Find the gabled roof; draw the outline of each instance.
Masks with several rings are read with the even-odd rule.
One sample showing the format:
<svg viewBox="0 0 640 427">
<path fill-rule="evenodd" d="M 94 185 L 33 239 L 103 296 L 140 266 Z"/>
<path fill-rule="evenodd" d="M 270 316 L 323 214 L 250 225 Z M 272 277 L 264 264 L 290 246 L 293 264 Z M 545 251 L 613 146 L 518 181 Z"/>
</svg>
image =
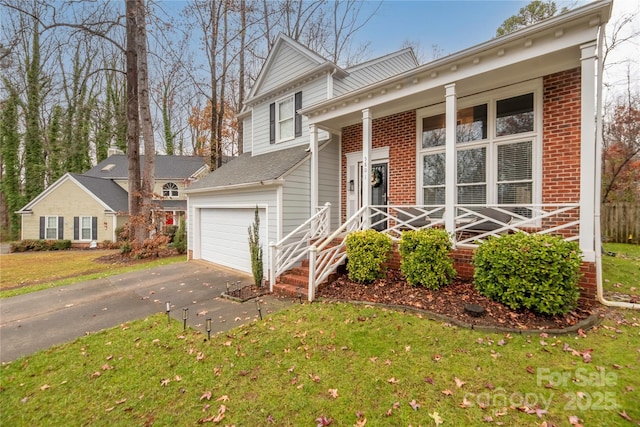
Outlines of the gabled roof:
<svg viewBox="0 0 640 427">
<path fill-rule="evenodd" d="M 70 181 L 77 185 L 79 189 L 95 199 L 99 203 L 107 210 L 115 212 L 124 212 L 128 211 L 128 195 L 126 191 L 112 180 L 93 177 L 70 173 L 67 173 L 46 189 L 26 205 L 18 212 L 27 212 L 33 209 L 31 208 L 41 201 L 64 183 Z"/>
<path fill-rule="evenodd" d="M 319 66 L 323 64 L 331 64 L 329 61 L 300 43 L 289 37 L 281 33 L 277 37 L 269 53 L 247 98 L 246 104 L 252 99 L 262 87 L 270 69 L 278 57 L 278 53 L 286 44 L 297 52 Z"/>
<path fill-rule="evenodd" d="M 155 175 L 156 179 L 170 179 L 185 180 L 197 175 L 203 171 L 209 169 L 203 157 L 195 156 L 155 155 Z M 113 179 L 128 179 L 128 157 L 124 154 L 117 154 L 109 157 L 83 174 L 85 176 Z M 140 155 L 140 160 L 141 168 L 144 161 L 144 155 Z"/>
<path fill-rule="evenodd" d="M 307 146 L 303 145 L 255 156 L 250 153 L 245 153 L 210 173 L 185 190 L 186 194 L 204 191 L 211 189 L 232 187 L 234 186 L 267 184 L 284 177 L 284 175 L 311 154 L 306 150 Z"/>
</svg>

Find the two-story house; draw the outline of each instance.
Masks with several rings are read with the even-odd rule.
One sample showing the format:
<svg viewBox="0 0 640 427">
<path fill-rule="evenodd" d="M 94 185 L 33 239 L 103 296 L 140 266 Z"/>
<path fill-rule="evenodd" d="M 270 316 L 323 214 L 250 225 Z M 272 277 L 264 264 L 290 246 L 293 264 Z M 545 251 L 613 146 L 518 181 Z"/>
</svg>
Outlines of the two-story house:
<svg viewBox="0 0 640 427">
<path fill-rule="evenodd" d="M 612 1 L 600 0 L 420 66 L 415 64 L 411 52 L 403 51 L 344 70 L 287 38 L 280 37 L 267 60 L 241 116 L 246 131 L 245 153 L 187 190 L 189 207 L 189 256 L 250 272 L 247 232 L 257 205 L 261 216 L 261 234 L 270 286 L 289 283 L 304 287 L 310 301 L 318 284 L 323 282 L 346 257 L 339 239 L 351 231 L 372 227 L 398 238 L 402 230 L 423 227 L 442 227 L 450 233 L 455 246 L 455 266 L 460 276 L 471 277 L 473 250 L 488 236 L 518 231 L 555 234 L 578 242 L 583 254 L 582 297 L 595 300 L 599 230 L 597 223 L 600 149 L 597 128 L 600 111 L 601 54 L 604 26 L 610 17 Z"/>
<path fill-rule="evenodd" d="M 21 239 L 71 240 L 74 247 L 87 246 L 92 242 L 113 241 L 117 240 L 116 229 L 128 222 L 128 157 L 123 154 L 113 154 L 83 174 L 68 173 L 64 175 L 19 211 L 22 224 Z M 179 225 L 179 218 L 185 215 L 187 204 L 184 190 L 192 183 L 208 172 L 209 168 L 203 157 L 193 156 L 174 156 L 156 155 L 155 160 L 155 216 L 159 229 L 168 225 Z"/>
</svg>

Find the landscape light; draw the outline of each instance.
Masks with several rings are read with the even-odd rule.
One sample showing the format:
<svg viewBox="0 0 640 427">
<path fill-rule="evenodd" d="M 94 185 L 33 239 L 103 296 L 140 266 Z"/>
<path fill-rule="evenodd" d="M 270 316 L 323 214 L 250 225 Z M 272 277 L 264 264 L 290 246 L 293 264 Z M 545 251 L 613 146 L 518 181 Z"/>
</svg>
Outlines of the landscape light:
<svg viewBox="0 0 640 427">
<path fill-rule="evenodd" d="M 170 316 L 171 306 L 169 301 L 167 301 L 166 304 L 166 309 L 168 324 L 170 324 Z"/>
<path fill-rule="evenodd" d="M 260 319 L 261 321 L 262 319 L 261 308 L 259 299 L 256 299 L 256 304 Z"/>
<path fill-rule="evenodd" d="M 206 318 L 206 327 L 208 340 L 210 341 L 211 331 L 211 318 Z"/>
<path fill-rule="evenodd" d="M 183 323 L 183 330 L 186 330 L 186 324 L 188 317 L 188 308 L 183 308 L 183 317 L 182 315 Z"/>
<path fill-rule="evenodd" d="M 302 304 L 302 292 L 300 287 L 298 287 L 296 288 L 297 292 L 297 296 L 299 300 L 299 303 Z"/>
</svg>

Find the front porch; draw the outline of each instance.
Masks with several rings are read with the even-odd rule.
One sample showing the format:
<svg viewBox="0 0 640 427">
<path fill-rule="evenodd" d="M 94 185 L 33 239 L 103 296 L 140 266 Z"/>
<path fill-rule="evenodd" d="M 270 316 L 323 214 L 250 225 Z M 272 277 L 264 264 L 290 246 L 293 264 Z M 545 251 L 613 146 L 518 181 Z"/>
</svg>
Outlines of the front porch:
<svg viewBox="0 0 640 427">
<path fill-rule="evenodd" d="M 579 204 L 512 205 L 455 205 L 454 209 L 448 210 L 442 205 L 374 205 L 363 207 L 335 230 L 331 231 L 329 225 L 331 205 L 326 204 L 311 218 L 279 242 L 270 244 L 270 257 L 269 280 L 271 292 L 280 288 L 291 295 L 313 301 L 318 286 L 326 282 L 346 260 L 344 237 L 354 231 L 374 228 L 389 235 L 396 242 L 403 231 L 434 227 L 447 229 L 454 245 L 453 258 L 458 277 L 469 279 L 473 277 L 473 250 L 490 236 L 499 236 L 506 233 L 520 232 L 561 235 L 567 241 L 580 240 Z M 586 300 L 596 300 L 595 274 L 595 264 L 586 260 L 582 266 L 581 297 Z M 400 256 L 395 252 L 389 264 L 393 268 L 399 268 Z"/>
</svg>

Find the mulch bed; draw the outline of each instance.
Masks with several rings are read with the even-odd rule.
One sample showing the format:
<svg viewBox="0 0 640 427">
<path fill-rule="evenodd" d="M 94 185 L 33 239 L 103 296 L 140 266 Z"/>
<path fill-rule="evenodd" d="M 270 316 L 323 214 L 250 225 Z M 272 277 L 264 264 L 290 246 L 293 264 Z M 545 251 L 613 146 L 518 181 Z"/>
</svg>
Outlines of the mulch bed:
<svg viewBox="0 0 640 427">
<path fill-rule="evenodd" d="M 453 283 L 438 290 L 431 290 L 420 287 L 415 287 L 408 285 L 398 270 L 388 270 L 385 278 L 366 285 L 356 283 L 349 280 L 346 274 L 341 274 L 337 279 L 318 290 L 317 296 L 323 299 L 366 302 L 424 310 L 469 325 L 486 327 L 507 328 L 518 330 L 537 330 L 560 329 L 572 327 L 590 317 L 595 312 L 594 308 L 581 303 L 579 307 L 563 316 L 542 316 L 528 310 L 514 311 L 502 304 L 491 300 L 479 294 L 472 282 L 456 279 Z M 475 317 L 465 311 L 465 305 L 476 304 L 486 309 L 482 317 Z"/>
</svg>

